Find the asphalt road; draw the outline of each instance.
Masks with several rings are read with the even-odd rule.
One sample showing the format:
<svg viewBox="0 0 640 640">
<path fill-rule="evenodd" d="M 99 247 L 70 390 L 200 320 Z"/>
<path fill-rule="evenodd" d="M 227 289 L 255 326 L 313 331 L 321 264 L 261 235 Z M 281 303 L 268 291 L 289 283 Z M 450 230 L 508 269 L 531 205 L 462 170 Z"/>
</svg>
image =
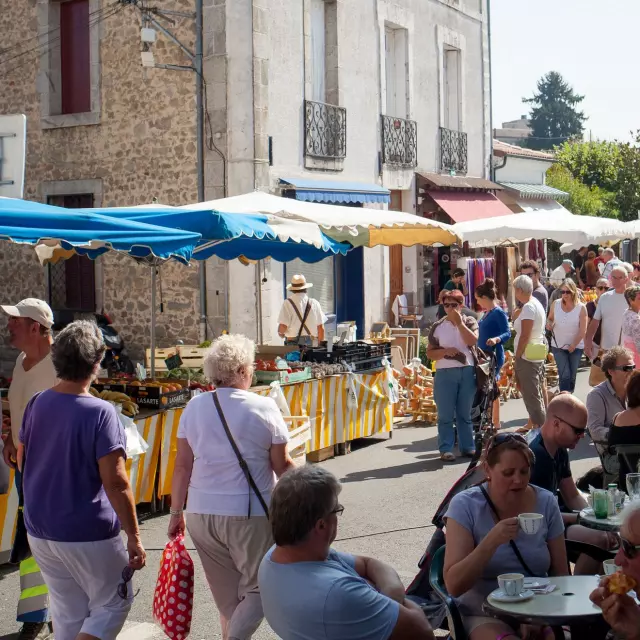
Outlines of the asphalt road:
<svg viewBox="0 0 640 640">
<path fill-rule="evenodd" d="M 436 428 L 432 427 L 403 427 L 395 429 L 392 437 L 371 438 L 354 443 L 351 454 L 321 463 L 344 483 L 340 502 L 345 506 L 335 547 L 339 550 L 376 557 L 394 566 L 406 584 L 415 576 L 418 562 L 434 530 L 430 522 L 436 508 L 451 485 L 466 469 L 467 461 L 444 464 L 439 459 Z M 152 622 L 152 600 L 160 555 L 166 540 L 167 516 L 144 520 L 141 525 L 143 542 L 148 552 L 148 567 L 137 576 L 136 588 L 140 588 L 126 626 L 118 640 L 159 640 L 165 636 Z M 221 639 L 217 613 L 195 551 L 192 555 L 196 564 L 196 589 L 191 637 L 195 640 Z M 13 615 L 18 595 L 18 571 L 5 567 L 0 569 L 0 640 L 12 640 L 17 627 Z M 572 472 L 576 478 L 598 463 L 597 456 L 592 445 L 585 438 L 571 455 Z M 524 406 L 521 401 L 511 400 L 501 408 L 503 425 L 508 428 L 522 425 L 526 422 Z M 586 372 L 580 372 L 576 396 L 584 400 L 589 389 Z M 259 640 L 270 640 L 276 637 L 265 622 L 254 637 Z"/>
</svg>

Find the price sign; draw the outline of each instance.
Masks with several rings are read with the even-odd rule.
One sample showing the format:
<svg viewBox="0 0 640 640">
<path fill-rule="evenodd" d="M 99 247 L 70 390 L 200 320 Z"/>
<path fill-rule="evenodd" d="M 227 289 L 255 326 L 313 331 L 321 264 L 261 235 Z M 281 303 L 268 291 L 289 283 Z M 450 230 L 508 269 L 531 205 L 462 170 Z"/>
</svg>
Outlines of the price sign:
<svg viewBox="0 0 640 640">
<path fill-rule="evenodd" d="M 183 362 L 179 354 L 175 354 L 165 359 L 165 364 L 168 370 L 179 368 L 183 363 Z"/>
</svg>

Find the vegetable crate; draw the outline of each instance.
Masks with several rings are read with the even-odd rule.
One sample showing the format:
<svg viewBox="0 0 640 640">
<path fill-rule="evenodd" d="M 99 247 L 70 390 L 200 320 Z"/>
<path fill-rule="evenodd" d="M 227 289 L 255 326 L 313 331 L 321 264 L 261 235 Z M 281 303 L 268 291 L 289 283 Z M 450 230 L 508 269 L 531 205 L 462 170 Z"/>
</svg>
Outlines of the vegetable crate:
<svg viewBox="0 0 640 640">
<path fill-rule="evenodd" d="M 285 370 L 271 371 L 255 370 L 256 381 L 260 384 L 266 383 L 270 384 L 272 382 L 277 381 L 281 384 L 289 384 L 307 381 L 307 380 L 311 379 L 311 367 L 306 367 L 302 370 L 294 371 L 291 373 Z"/>
</svg>

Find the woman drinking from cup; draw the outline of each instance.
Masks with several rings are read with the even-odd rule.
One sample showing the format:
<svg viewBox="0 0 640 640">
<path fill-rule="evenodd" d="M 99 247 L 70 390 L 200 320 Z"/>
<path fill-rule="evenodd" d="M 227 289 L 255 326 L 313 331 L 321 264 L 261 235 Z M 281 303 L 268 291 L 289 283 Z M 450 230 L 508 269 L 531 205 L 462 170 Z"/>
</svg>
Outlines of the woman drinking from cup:
<svg viewBox="0 0 640 640">
<path fill-rule="evenodd" d="M 453 424 L 455 418 L 458 434 L 460 451 L 463 455 L 471 457 L 475 452 L 475 447 L 471 417 L 471 412 L 476 390 L 475 364 L 472 350 L 478 341 L 478 327 L 476 319 L 461 315 L 460 310 L 464 301 L 463 294 L 457 290 L 443 290 L 441 297 L 446 316 L 433 324 L 429 332 L 427 355 L 430 359 L 436 361 L 436 373 L 434 385 L 434 399 L 438 407 L 438 441 L 440 456 L 443 461 L 455 461 L 453 450 L 455 439 Z"/>
<path fill-rule="evenodd" d="M 509 635 L 519 637 L 520 629 L 512 629 L 506 623 L 484 615 L 482 608 L 485 598 L 498 587 L 498 576 L 509 573 L 527 576 L 568 575 L 563 522 L 556 498 L 549 491 L 528 484 L 534 457 L 523 436 L 511 433 L 502 433 L 492 437 L 482 457 L 487 482 L 461 492 L 452 499 L 446 515 L 446 546 L 444 568 L 444 579 L 448 592 L 456 599 L 470 640 L 492 640 Z M 516 544 L 521 561 L 512 544 Z"/>
</svg>

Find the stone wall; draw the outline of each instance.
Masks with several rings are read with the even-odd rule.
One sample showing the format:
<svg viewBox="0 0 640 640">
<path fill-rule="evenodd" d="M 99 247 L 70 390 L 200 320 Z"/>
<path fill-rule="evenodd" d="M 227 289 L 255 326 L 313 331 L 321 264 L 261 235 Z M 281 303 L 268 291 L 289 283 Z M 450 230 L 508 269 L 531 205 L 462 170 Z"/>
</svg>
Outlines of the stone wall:
<svg viewBox="0 0 640 640">
<path fill-rule="evenodd" d="M 101 192 L 96 194 L 96 206 L 119 206 L 149 203 L 154 197 L 163 203 L 177 205 L 197 201 L 195 84 L 192 72 L 142 68 L 139 15 L 133 7 L 128 6 L 97 25 L 100 48 L 99 76 L 100 86 L 100 124 L 77 126 L 51 126 L 40 103 L 46 96 L 47 74 L 36 51 L 6 64 L 0 75 L 0 114 L 23 113 L 27 115 L 27 148 L 25 198 L 43 201 L 50 192 L 69 193 L 64 186 L 69 181 L 89 181 L 101 184 Z M 108 255 L 97 273 L 104 307 L 124 334 L 130 350 L 139 356 L 149 343 L 150 295 L 148 271 L 127 257 Z M 178 337 L 190 343 L 197 342 L 199 315 L 197 266 L 188 268 L 178 264 L 162 267 L 162 281 L 166 312 L 158 316 L 158 345 L 170 344 Z M 24 43 L 13 55 L 36 46 L 35 36 L 43 15 L 43 0 L 0 0 L 0 33 L 5 35 L 3 47 Z M 2 285 L 2 301 L 32 295 L 45 296 L 43 269 L 29 270 L 28 279 L 23 277 L 21 266 L 32 258 L 29 250 L 10 249 L 3 243 L 0 247 L 0 281 Z M 157 63 L 184 65 L 190 63 L 185 54 L 161 33 L 152 50 Z M 194 47 L 195 33 L 193 20 L 176 18 L 177 24 L 168 28 L 188 47 Z M 173 0 L 166 6 L 172 10 L 193 11 L 192 0 Z M 60 45 L 54 30 L 50 46 Z"/>
</svg>

